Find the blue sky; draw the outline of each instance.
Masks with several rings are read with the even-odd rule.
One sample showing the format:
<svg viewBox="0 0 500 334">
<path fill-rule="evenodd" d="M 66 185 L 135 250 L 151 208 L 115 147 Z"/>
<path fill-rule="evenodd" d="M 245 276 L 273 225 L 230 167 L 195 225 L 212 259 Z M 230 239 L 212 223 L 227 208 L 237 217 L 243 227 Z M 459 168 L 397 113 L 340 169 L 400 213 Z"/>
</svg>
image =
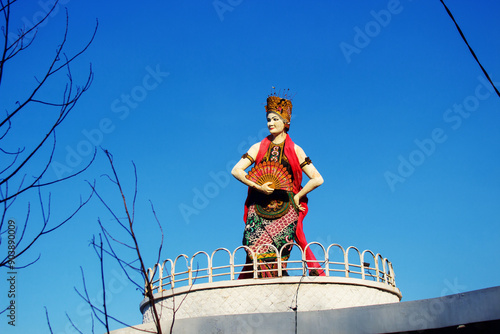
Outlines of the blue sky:
<svg viewBox="0 0 500 334">
<path fill-rule="evenodd" d="M 232 250 L 241 244 L 245 187 L 229 175 L 229 170 L 249 146 L 266 135 L 264 104 L 272 86 L 295 91 L 291 137 L 306 151 L 326 182 L 310 194 L 310 211 L 303 226 L 308 240 L 378 251 L 393 263 L 398 287 L 407 301 L 496 286 L 500 270 L 496 247 L 500 236 L 500 178 L 497 170 L 500 162 L 500 104 L 439 1 L 282 1 L 262 2 L 240 1 L 206 1 L 80 2 L 64 1 L 69 13 L 68 55 L 74 53 L 88 41 L 98 18 L 99 26 L 95 41 L 71 68 L 76 83 L 85 81 L 91 62 L 95 80 L 58 132 L 55 162 L 46 177 L 58 178 L 85 165 L 95 144 L 113 152 L 115 164 L 130 198 L 133 194 L 133 160 L 138 172 L 136 226 L 148 265 L 153 266 L 160 237 L 150 208 L 150 199 L 165 232 L 163 259 L 224 247 Z M 105 208 L 94 198 L 69 224 L 38 242 L 23 261 L 42 257 L 34 266 L 18 271 L 18 320 L 14 331 L 2 318 L 0 330 L 14 333 L 47 332 L 44 306 L 49 313 L 54 333 L 72 333 L 66 313 L 83 332 L 89 332 L 89 311 L 73 289 L 82 287 L 80 267 L 85 271 L 91 297 L 99 299 L 99 263 L 88 241 L 99 232 L 97 218 L 117 232 Z M 1 88 L 2 106 L 7 110 L 26 94 L 59 44 L 65 19 L 62 5 L 40 30 L 32 47 L 10 64 Z M 485 68 L 499 87 L 500 25 L 497 18 L 500 5 L 494 2 L 449 1 L 449 7 Z M 103 154 L 99 152 L 95 162 L 83 175 L 51 189 L 53 223 L 68 214 L 90 190 L 85 181 L 96 181 L 98 191 L 119 211 L 119 194 L 102 175 L 111 172 Z M 114 264 L 108 261 L 106 281 L 114 287 L 108 305 L 115 315 L 134 325 L 142 322 L 138 307 L 142 298 L 131 283 L 126 283 Z M 15 132 L 1 144 L 8 148 L 30 145 L 44 133 L 50 111 L 33 107 L 13 125 Z M 8 214 L 20 224 L 25 220 L 27 200 L 32 202 L 31 222 L 34 232 L 40 221 L 35 192 L 20 199 Z M 13 24 L 29 24 L 46 9 L 39 2 L 18 2 Z M 61 91 L 62 76 L 48 85 L 44 93 L 56 99 Z M 1 278 L 0 291 L 7 291 L 6 280 Z M 30 174 L 39 170 L 35 163 L 29 167 Z M 225 12 L 215 7 L 225 3 Z"/>
</svg>

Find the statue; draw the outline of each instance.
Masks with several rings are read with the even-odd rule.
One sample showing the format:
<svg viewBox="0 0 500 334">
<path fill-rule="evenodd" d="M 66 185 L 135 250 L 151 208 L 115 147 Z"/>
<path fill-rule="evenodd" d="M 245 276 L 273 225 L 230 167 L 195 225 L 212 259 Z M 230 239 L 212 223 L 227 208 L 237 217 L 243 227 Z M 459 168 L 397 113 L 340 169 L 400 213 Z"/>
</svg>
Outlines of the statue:
<svg viewBox="0 0 500 334">
<path fill-rule="evenodd" d="M 277 277 L 277 265 L 269 262 L 275 262 L 277 255 L 272 247 L 259 247 L 265 244 L 273 244 L 279 252 L 283 245 L 295 241 L 303 250 L 307 243 L 302 226 L 303 220 L 308 211 L 306 194 L 322 184 L 324 180 L 302 148 L 294 143 L 288 134 L 291 119 L 292 103 L 286 94 L 282 97 L 273 94 L 267 97 L 266 111 L 267 123 L 270 134 L 260 142 L 253 145 L 242 157 L 232 170 L 232 175 L 237 179 L 249 187 L 244 214 L 245 227 L 243 239 L 243 245 L 247 246 L 256 254 L 259 267 L 262 271 L 259 277 Z M 315 262 L 308 262 L 310 270 L 310 275 L 325 275 L 319 264 Z M 289 245 L 284 248 L 281 257 L 282 261 L 287 261 L 293 246 Z M 306 253 L 306 260 L 311 261 L 316 260 L 312 252 L 309 248 Z M 303 171 L 310 178 L 305 185 L 301 185 Z M 239 279 L 254 277 L 251 273 L 241 273 Z M 251 264 L 253 259 L 251 252 L 247 252 L 247 264 Z M 245 170 L 253 164 L 256 164 L 247 174 Z M 248 265 L 242 271 L 252 270 Z M 283 276 L 288 274 L 283 270 Z"/>
</svg>

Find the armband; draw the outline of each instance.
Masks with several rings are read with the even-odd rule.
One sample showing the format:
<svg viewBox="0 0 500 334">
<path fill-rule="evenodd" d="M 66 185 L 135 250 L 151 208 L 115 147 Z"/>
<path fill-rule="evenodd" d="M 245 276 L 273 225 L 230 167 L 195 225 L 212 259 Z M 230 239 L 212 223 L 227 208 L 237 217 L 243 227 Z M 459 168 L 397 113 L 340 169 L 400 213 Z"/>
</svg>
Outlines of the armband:
<svg viewBox="0 0 500 334">
<path fill-rule="evenodd" d="M 311 159 L 308 157 L 306 157 L 304 162 L 301 163 L 300 166 L 302 168 L 306 166 L 307 165 L 312 163 Z"/>
<path fill-rule="evenodd" d="M 245 153 L 244 155 L 243 153 L 242 159 L 248 158 L 252 164 L 256 161 L 247 153 Z"/>
</svg>

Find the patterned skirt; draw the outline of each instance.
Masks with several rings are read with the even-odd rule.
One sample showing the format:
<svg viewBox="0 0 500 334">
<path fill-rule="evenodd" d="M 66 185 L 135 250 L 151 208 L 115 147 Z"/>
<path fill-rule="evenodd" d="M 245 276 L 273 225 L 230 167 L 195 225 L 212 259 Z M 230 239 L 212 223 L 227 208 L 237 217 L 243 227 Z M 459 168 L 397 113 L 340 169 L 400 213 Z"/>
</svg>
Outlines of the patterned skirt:
<svg viewBox="0 0 500 334">
<path fill-rule="evenodd" d="M 249 206 L 243 239 L 243 245 L 249 247 L 252 252 L 247 252 L 250 259 L 253 260 L 253 254 L 256 254 L 259 270 L 259 277 L 278 277 L 277 264 L 277 258 L 280 251 L 285 244 L 290 243 L 294 241 L 298 219 L 298 210 L 295 206 L 293 200 L 293 194 L 292 192 L 271 197 L 261 196 L 258 198 Z M 289 245 L 284 248 L 281 253 L 281 261 L 287 261 L 293 245 Z M 277 248 L 278 254 L 274 248 L 262 245 L 272 245 Z M 287 275 L 285 270 L 282 275 Z M 286 268 L 285 264 L 282 268 Z"/>
</svg>

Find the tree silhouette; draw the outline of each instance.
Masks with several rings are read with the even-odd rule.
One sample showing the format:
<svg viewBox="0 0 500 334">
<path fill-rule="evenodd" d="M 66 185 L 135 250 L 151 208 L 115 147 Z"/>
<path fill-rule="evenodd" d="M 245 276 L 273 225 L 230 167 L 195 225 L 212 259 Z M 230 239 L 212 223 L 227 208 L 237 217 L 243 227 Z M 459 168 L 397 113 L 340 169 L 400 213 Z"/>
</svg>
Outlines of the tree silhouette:
<svg viewBox="0 0 500 334">
<path fill-rule="evenodd" d="M 93 183 L 89 183 L 93 193 L 99 200 L 111 216 L 113 223 L 106 227 L 99 218 L 100 233 L 91 240 L 91 244 L 96 253 L 100 263 L 100 267 L 102 290 L 102 305 L 98 305 L 90 298 L 83 269 L 82 274 L 83 289 L 75 289 L 79 295 L 90 307 L 92 311 L 92 317 L 98 321 L 109 333 L 111 320 L 124 326 L 131 326 L 108 310 L 106 298 L 105 269 L 105 258 L 115 261 L 127 278 L 148 301 L 152 312 L 155 331 L 144 330 L 144 332 L 161 334 L 161 310 L 157 309 L 156 301 L 151 288 L 154 274 L 148 276 L 148 271 L 134 227 L 136 221 L 135 210 L 137 195 L 137 171 L 134 163 L 133 167 L 135 184 L 132 201 L 128 201 L 114 164 L 110 151 L 104 150 L 111 169 L 111 173 L 103 175 L 117 190 L 117 194 L 121 199 L 120 208 L 113 208 L 101 194 Z M 157 250 L 156 263 L 160 262 L 164 237 L 163 231 L 152 203 L 151 210 L 161 236 Z M 140 277 L 139 283 L 134 279 L 135 275 Z M 173 330 L 174 318 L 169 332 Z M 78 331 L 78 327 L 72 326 Z"/>
<path fill-rule="evenodd" d="M 60 37 L 54 43 L 55 50 L 49 61 L 41 66 L 38 76 L 35 72 L 32 79 L 23 83 L 22 87 L 13 94 L 8 90 L 17 77 L 15 70 L 16 66 L 28 67 L 27 56 L 38 60 L 38 50 L 34 42 L 40 29 L 59 9 L 58 1 L 44 11 L 44 15 L 36 22 L 19 26 L 19 20 L 15 20 L 15 14 L 22 12 L 23 0 L 0 0 L 0 24 L 2 31 L 0 42 L 0 93 L 2 105 L 0 120 L 0 204 L 2 212 L 0 218 L 0 242 L 2 249 L 0 256 L 0 267 L 6 267 L 12 270 L 28 266 L 37 261 L 40 256 L 26 261 L 21 265 L 19 259 L 27 253 L 38 240 L 64 225 L 88 202 L 92 194 L 80 199 L 78 203 L 66 216 L 55 221 L 51 216 L 51 198 L 50 189 L 52 185 L 64 182 L 85 171 L 95 159 L 93 158 L 80 170 L 63 178 L 51 178 L 46 171 L 52 162 L 57 143 L 56 133 L 82 96 L 89 88 L 93 79 L 93 73 L 91 65 L 87 76 L 82 85 L 77 85 L 73 79 L 71 66 L 89 47 L 93 41 L 97 31 L 97 22 L 93 32 L 89 39 L 78 51 L 66 54 L 69 26 L 68 14 L 65 10 L 66 19 L 64 28 Z M 37 115 L 43 114 L 43 120 L 29 136 L 19 135 Z M 13 217 L 10 212 L 16 199 L 26 205 L 26 213 L 24 217 Z M 28 198 L 37 198 L 37 203 L 40 207 L 40 217 L 32 217 L 33 211 Z M 17 225 L 17 219 L 23 222 Z"/>
</svg>

